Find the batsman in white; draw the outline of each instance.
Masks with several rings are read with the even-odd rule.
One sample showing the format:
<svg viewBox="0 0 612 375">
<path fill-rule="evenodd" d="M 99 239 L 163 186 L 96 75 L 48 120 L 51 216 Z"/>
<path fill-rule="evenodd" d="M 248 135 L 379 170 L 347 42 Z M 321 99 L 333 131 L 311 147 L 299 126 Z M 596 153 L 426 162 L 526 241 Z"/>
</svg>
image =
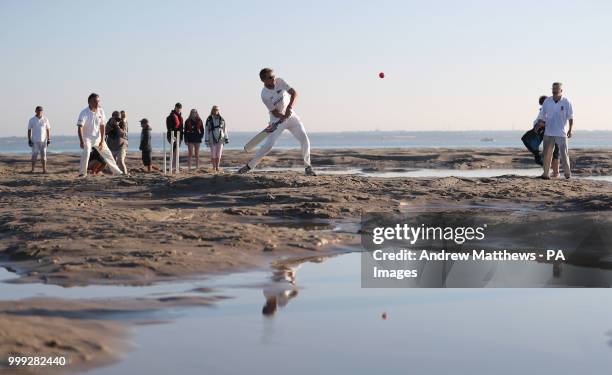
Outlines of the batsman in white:
<svg viewBox="0 0 612 375">
<path fill-rule="evenodd" d="M 276 129 L 270 128 L 271 131 L 262 145 L 253 158 L 243 167 L 237 172 L 242 174 L 248 172 L 253 169 L 272 148 L 284 130 L 288 130 L 301 144 L 302 155 L 305 167 L 305 174 L 311 176 L 317 176 L 311 167 L 310 158 L 310 143 L 304 127 L 298 116 L 293 112 L 293 108 L 297 95 L 296 89 L 291 88 L 282 78 L 276 78 L 272 69 L 265 68 L 260 71 L 260 78 L 264 85 L 262 89 L 261 96 L 263 102 L 270 112 L 270 126 L 280 121 Z M 287 104 L 287 97 L 290 98 Z"/>
</svg>

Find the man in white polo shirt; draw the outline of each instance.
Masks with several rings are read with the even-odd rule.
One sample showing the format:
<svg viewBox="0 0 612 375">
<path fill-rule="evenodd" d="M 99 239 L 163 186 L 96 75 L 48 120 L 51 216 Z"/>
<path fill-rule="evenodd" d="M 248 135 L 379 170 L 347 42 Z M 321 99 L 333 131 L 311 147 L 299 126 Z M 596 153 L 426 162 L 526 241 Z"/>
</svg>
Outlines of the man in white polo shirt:
<svg viewBox="0 0 612 375">
<path fill-rule="evenodd" d="M 28 123 L 28 145 L 32 148 L 31 167 L 31 172 L 33 173 L 35 169 L 35 163 L 40 153 L 43 173 L 47 173 L 46 165 L 47 159 L 47 147 L 50 143 L 50 124 L 47 118 L 43 114 L 43 110 L 42 106 L 37 106 L 35 109 L 35 116 L 30 119 Z"/>
<path fill-rule="evenodd" d="M 90 153 L 92 148 L 95 148 L 109 167 L 112 173 L 116 175 L 124 174 L 118 167 L 110 151 L 104 141 L 106 119 L 104 111 L 99 105 L 100 99 L 99 95 L 92 93 L 88 98 L 88 107 L 82 110 L 77 120 L 78 134 L 82 151 L 80 162 L 80 172 L 79 177 L 85 177 L 87 174 L 87 170 Z"/>
<path fill-rule="evenodd" d="M 546 179 L 550 179 L 549 172 L 555 144 L 559 147 L 559 154 L 565 177 L 567 179 L 571 178 L 571 173 L 568 149 L 568 138 L 572 138 L 573 116 L 573 109 L 571 103 L 567 98 L 562 96 L 562 84 L 559 82 L 554 82 L 552 88 L 552 96 L 547 98 L 543 104 L 538 119 L 538 128 L 545 127 L 544 138 L 544 162 L 543 166 L 544 172 L 541 178 Z M 566 126 L 569 122 L 569 130 L 566 130 Z"/>
<path fill-rule="evenodd" d="M 243 167 L 237 172 L 242 174 L 251 171 L 272 148 L 284 130 L 288 130 L 301 144 L 302 156 L 305 168 L 305 175 L 310 176 L 317 176 L 311 167 L 310 158 L 310 143 L 304 127 L 299 117 L 293 111 L 293 107 L 298 93 L 281 78 L 276 78 L 272 69 L 268 68 L 263 68 L 259 74 L 260 78 L 264 85 L 261 92 L 261 99 L 269 111 L 270 115 L 270 126 L 278 121 L 282 121 L 275 130 L 270 133 L 254 157 Z"/>
</svg>

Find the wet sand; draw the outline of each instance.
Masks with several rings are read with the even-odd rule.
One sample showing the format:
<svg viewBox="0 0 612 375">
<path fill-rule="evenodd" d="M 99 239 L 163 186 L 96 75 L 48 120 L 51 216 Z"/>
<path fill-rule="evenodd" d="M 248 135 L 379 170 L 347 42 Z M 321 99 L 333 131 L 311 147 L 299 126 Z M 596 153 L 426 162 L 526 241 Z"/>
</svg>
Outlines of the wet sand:
<svg viewBox="0 0 612 375">
<path fill-rule="evenodd" d="M 134 324 L 162 324 L 162 321 L 148 321 L 137 318 L 139 313 L 185 306 L 209 306 L 222 297 L 218 296 L 203 296 L 201 297 L 170 297 L 130 299 L 80 300 L 68 300 L 49 298 L 34 298 L 17 301 L 0 301 L 0 374 L 3 373 L 2 365 L 8 365 L 7 358 L 12 355 L 51 357 L 62 356 L 66 357 L 67 366 L 22 367 L 20 373 L 58 373 L 84 371 L 92 368 L 111 364 L 125 356 L 130 349 L 129 338 L 129 327 Z M 124 316 L 134 315 L 134 320 L 126 319 L 120 320 L 116 318 L 120 314 Z"/>
<path fill-rule="evenodd" d="M 256 172 L 248 175 L 214 174 L 206 168 L 174 176 L 142 173 L 138 154 L 130 154 L 128 162 L 132 175 L 125 177 L 100 176 L 77 180 L 78 157 L 74 155 L 49 155 L 49 174 L 30 174 L 28 156 L 0 155 L 0 256 L 6 266 L 20 274 L 19 282 L 41 282 L 66 286 L 97 284 L 142 285 L 157 281 L 172 280 L 264 267 L 280 259 L 294 259 L 331 254 L 339 250 L 334 245 L 356 245 L 359 239 L 355 232 L 328 229 L 342 222 L 357 223 L 362 212 L 374 210 L 396 210 L 402 207 L 454 206 L 528 208 L 535 210 L 586 212 L 612 211 L 612 183 L 580 179 L 545 181 L 529 177 L 505 176 L 490 178 L 381 178 L 340 175 L 308 177 L 296 172 Z M 87 365 L 99 365 L 116 357 L 109 351 L 88 349 L 88 342 L 99 348 L 114 347 L 118 323 L 95 319 L 90 322 L 79 306 L 73 306 L 76 314 L 49 316 L 58 307 L 49 303 L 42 314 L 38 301 L 20 301 L 23 311 L 16 315 L 10 301 L 0 304 L 0 359 L 10 353 L 49 353 L 43 340 L 69 324 L 73 334 L 61 334 L 62 345 L 52 345 L 53 353 L 70 352 L 73 347 Z M 513 149 L 446 150 L 436 149 L 410 150 L 378 150 L 315 150 L 312 155 L 314 167 L 359 168 L 378 171 L 417 168 L 477 169 L 482 168 L 532 168 L 534 164 L 529 154 Z M 608 175 L 612 173 L 612 150 L 571 150 L 576 174 Z M 289 167 L 300 166 L 297 152 L 276 151 L 260 167 Z M 224 166 L 240 166 L 248 159 L 244 153 L 229 150 L 224 159 Z M 28 336 L 37 329 L 40 334 Z"/>
</svg>

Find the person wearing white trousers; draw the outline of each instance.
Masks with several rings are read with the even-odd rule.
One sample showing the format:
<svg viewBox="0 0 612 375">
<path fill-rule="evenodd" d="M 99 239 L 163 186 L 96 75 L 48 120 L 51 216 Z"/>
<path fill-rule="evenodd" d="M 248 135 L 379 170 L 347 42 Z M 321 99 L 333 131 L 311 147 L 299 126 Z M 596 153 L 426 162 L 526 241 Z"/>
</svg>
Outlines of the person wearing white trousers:
<svg viewBox="0 0 612 375">
<path fill-rule="evenodd" d="M 80 161 L 80 171 L 79 175 L 82 177 L 86 175 L 87 173 L 88 162 L 92 148 L 95 148 L 103 159 L 113 174 L 114 175 L 119 175 L 123 174 L 123 173 L 118 166 L 111 152 L 106 144 L 103 139 L 100 138 L 96 139 L 85 138 L 83 141 L 84 142 L 84 146 L 82 150 Z"/>
<path fill-rule="evenodd" d="M 247 164 L 250 169 L 254 169 L 257 165 L 271 150 L 284 130 L 288 130 L 300 143 L 304 165 L 307 168 L 311 167 L 310 156 L 310 143 L 304 127 L 299 118 L 294 113 L 292 116 L 286 119 L 279 125 L 275 131 L 270 134 L 251 160 Z"/>
<path fill-rule="evenodd" d="M 564 174 L 567 179 L 571 178 L 571 170 L 568 147 L 569 142 L 567 137 L 559 136 L 554 136 L 544 135 L 543 144 L 544 164 L 543 168 L 544 170 L 543 175 L 545 180 L 549 173 L 549 167 L 553 159 L 553 153 L 555 145 L 558 147 L 560 159 L 564 172 Z M 557 171 L 556 175 L 558 175 Z"/>
<path fill-rule="evenodd" d="M 90 153 L 92 148 L 95 148 L 104 160 L 114 175 L 119 175 L 124 174 L 117 165 L 108 147 L 104 141 L 106 119 L 104 111 L 99 105 L 100 100 L 99 95 L 92 93 L 88 98 L 88 107 L 82 110 L 77 120 L 78 134 L 82 151 L 80 161 L 80 168 L 79 177 L 85 177 L 87 174 L 87 170 Z"/>
<path fill-rule="evenodd" d="M 537 128 L 545 127 L 544 134 L 544 155 L 542 179 L 550 179 L 549 172 L 553 155 L 553 150 L 556 144 L 559 148 L 560 159 L 563 167 L 565 178 L 570 180 L 571 176 L 571 169 L 568 148 L 569 144 L 568 139 L 572 137 L 572 131 L 574 123 L 573 116 L 573 107 L 570 101 L 563 95 L 563 87 L 561 82 L 555 82 L 552 86 L 552 96 L 548 97 L 543 103 L 539 114 Z M 569 129 L 566 128 L 569 123 Z"/>
<path fill-rule="evenodd" d="M 264 104 L 268 108 L 270 115 L 270 126 L 281 121 L 275 130 L 268 135 L 265 141 L 256 154 L 247 164 L 238 171 L 238 173 L 247 173 L 255 167 L 272 148 L 284 130 L 288 130 L 301 144 L 302 156 L 305 168 L 305 174 L 309 176 L 317 176 L 312 168 L 310 158 L 310 143 L 304 127 L 299 117 L 293 111 L 293 107 L 298 94 L 294 89 L 282 79 L 275 77 L 272 69 L 268 68 L 263 68 L 259 74 L 260 78 L 264 85 L 261 94 L 261 98 Z"/>
</svg>

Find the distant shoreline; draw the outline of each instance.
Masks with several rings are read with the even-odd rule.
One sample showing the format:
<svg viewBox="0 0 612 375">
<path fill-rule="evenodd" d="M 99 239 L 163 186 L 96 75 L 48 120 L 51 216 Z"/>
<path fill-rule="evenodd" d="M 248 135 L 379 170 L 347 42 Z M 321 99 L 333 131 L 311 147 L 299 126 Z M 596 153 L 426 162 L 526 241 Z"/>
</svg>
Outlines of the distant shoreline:
<svg viewBox="0 0 612 375">
<path fill-rule="evenodd" d="M 518 131 L 468 131 L 464 132 L 450 131 L 387 131 L 333 132 L 313 132 L 309 133 L 310 142 L 313 149 L 355 149 L 426 148 L 473 149 L 496 148 L 523 148 L 521 137 L 525 129 Z M 607 149 L 612 148 L 612 131 L 577 131 L 570 141 L 570 150 L 581 149 Z M 0 154 L 26 154 L 30 152 L 25 135 L 20 136 L 0 138 Z M 80 152 L 77 135 L 56 135 L 52 133 L 52 142 L 48 152 Z M 229 130 L 229 144 L 225 145 L 226 150 L 240 150 L 256 132 L 233 132 Z M 298 142 L 286 131 L 279 139 L 275 147 L 282 150 L 291 149 L 298 146 Z M 168 146 L 162 133 L 157 132 L 152 135 L 153 150 L 162 151 L 164 143 Z M 129 138 L 129 151 L 138 151 L 140 133 L 130 133 Z M 202 148 L 206 151 L 206 147 L 202 144 Z"/>
<path fill-rule="evenodd" d="M 524 147 L 491 147 L 491 145 L 484 145 L 481 147 L 442 147 L 438 146 L 400 147 L 391 146 L 385 147 L 312 147 L 311 151 L 316 154 L 319 151 L 327 156 L 335 151 L 350 150 L 354 152 L 382 151 L 386 152 L 405 151 L 409 150 L 417 153 L 420 151 L 442 151 L 451 152 L 472 151 L 477 154 L 489 151 L 516 153 L 516 156 L 530 156 Z M 605 154 L 612 153 L 612 145 L 608 147 L 583 147 L 570 149 L 570 155 L 573 151 L 578 156 L 584 152 L 596 152 L 600 151 Z M 80 156 L 80 151 L 76 150 L 54 150 L 50 147 L 47 152 L 48 155 L 65 156 Z M 225 147 L 224 155 L 228 157 L 234 156 L 238 154 L 251 155 L 254 153 L 245 153 L 240 145 L 234 147 Z M 271 154 L 291 153 L 297 148 L 289 146 L 283 146 L 279 147 L 275 147 Z M 7 157 L 15 156 L 22 157 L 29 155 L 30 151 L 27 149 L 22 152 L 4 152 L 0 151 L 0 156 Z M 203 145 L 199 155 L 202 160 L 208 160 L 208 156 L 209 150 Z M 138 149 L 129 148 L 128 155 L 135 157 L 139 157 L 140 153 Z M 163 151 L 155 148 L 152 155 L 157 156 L 163 155 Z M 181 157 L 186 157 L 187 150 L 186 146 L 181 149 Z"/>
<path fill-rule="evenodd" d="M 393 134 L 402 135 L 415 133 L 416 134 L 438 133 L 442 134 L 446 133 L 465 134 L 465 133 L 472 134 L 517 133 L 523 133 L 529 129 L 526 126 L 525 128 L 510 130 L 380 130 L 338 131 L 309 131 L 308 134 L 332 135 L 353 134 L 369 134 L 373 133 L 382 134 Z M 584 129 L 575 129 L 582 133 L 607 133 L 612 135 L 612 130 Z M 253 135 L 258 132 L 254 130 L 252 131 L 232 131 L 232 134 L 241 135 Z M 11 135 L 9 136 L 0 136 L 0 140 L 25 138 L 25 135 Z M 74 134 L 59 134 L 55 137 L 76 137 L 76 130 Z M 140 135 L 140 132 L 130 132 L 129 137 L 135 137 Z M 165 134 L 165 132 L 160 132 L 158 131 L 151 134 L 156 135 Z"/>
</svg>

